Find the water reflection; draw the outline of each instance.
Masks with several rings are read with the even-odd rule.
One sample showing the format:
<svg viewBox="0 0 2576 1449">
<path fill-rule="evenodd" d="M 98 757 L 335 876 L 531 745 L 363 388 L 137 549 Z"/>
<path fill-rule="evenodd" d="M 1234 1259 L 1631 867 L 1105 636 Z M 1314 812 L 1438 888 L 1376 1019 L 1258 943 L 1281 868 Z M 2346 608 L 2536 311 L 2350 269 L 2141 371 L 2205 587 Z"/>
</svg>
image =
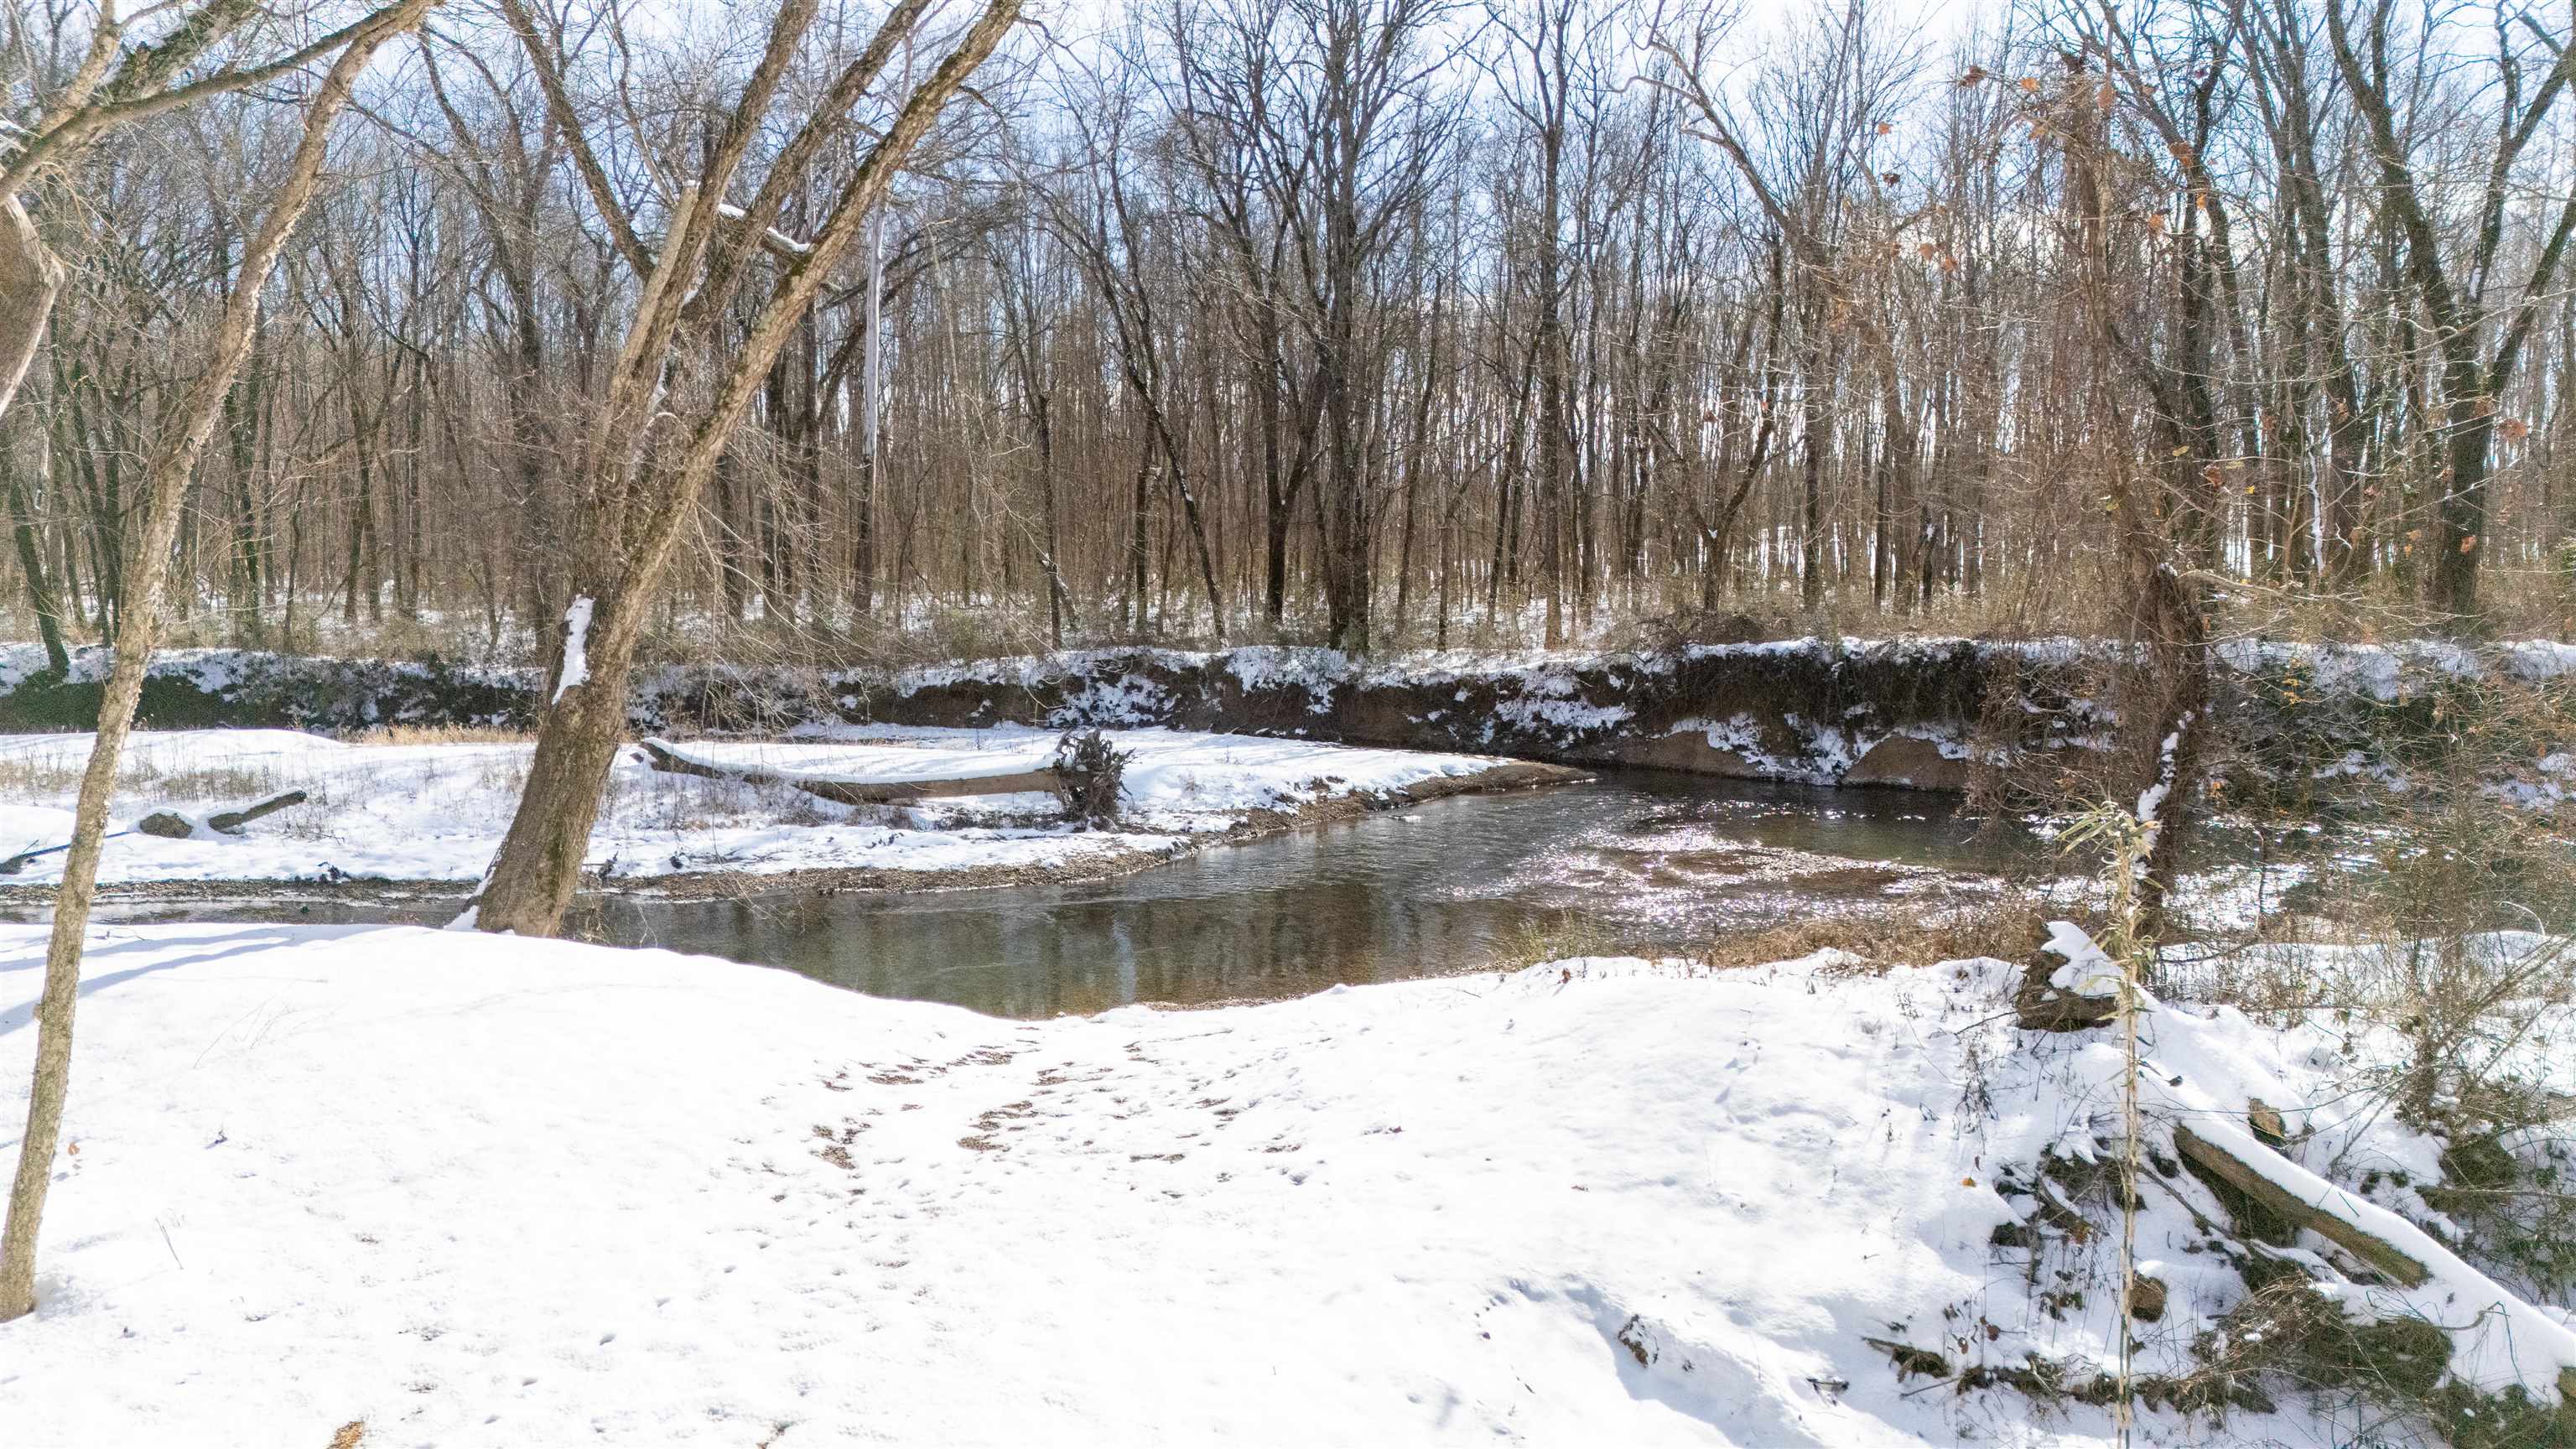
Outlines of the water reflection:
<svg viewBox="0 0 2576 1449">
<path fill-rule="evenodd" d="M 1193 1004 L 1302 995 L 1328 986 L 1478 970 L 1540 943 L 1647 951 L 1688 949 L 1725 930 L 1841 911 L 1915 908 L 1975 892 L 2023 843 L 1982 836 L 1939 798 L 1898 791 L 1834 791 L 1625 770 L 1596 783 L 1513 795 L 1461 798 L 1196 855 L 1119 881 L 917 895 L 780 895 L 686 903 L 622 897 L 583 901 L 567 926 L 584 939 L 675 949 L 782 967 L 871 995 L 943 1001 L 1010 1018 L 1088 1013 L 1135 1001 Z M 443 924 L 457 902 L 219 901 L 101 904 L 100 921 L 245 920 Z"/>
<path fill-rule="evenodd" d="M 773 964 L 870 994 L 945 1001 L 1016 1018 L 1092 1012 L 1136 1000 L 1189 1003 L 1299 995 L 1331 985 L 1477 970 L 1544 933 L 1650 950 L 1685 948 L 1724 928 L 1950 894 L 2012 847 L 1983 841 L 1941 804 L 1916 795 L 1737 784 L 1693 776 L 1627 773 L 1599 784 L 1508 796 L 1458 799 L 1204 854 L 1116 882 L 891 898 L 852 894 L 683 903 L 614 898 L 585 908 L 575 926 L 594 939 L 661 946 Z"/>
</svg>

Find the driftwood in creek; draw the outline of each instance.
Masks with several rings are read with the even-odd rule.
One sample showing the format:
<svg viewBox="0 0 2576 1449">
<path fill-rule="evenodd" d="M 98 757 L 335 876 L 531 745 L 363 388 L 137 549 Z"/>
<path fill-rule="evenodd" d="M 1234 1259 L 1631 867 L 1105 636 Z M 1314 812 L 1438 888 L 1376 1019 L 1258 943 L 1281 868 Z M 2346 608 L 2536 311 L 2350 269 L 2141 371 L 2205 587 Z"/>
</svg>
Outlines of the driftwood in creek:
<svg viewBox="0 0 2576 1449">
<path fill-rule="evenodd" d="M 640 742 L 655 770 L 760 785 L 783 785 L 844 804 L 892 804 L 934 798 L 1037 792 L 1056 793 L 1058 777 L 1051 766 L 1015 773 L 935 779 L 887 781 L 847 780 L 779 772 L 754 766 L 718 765 L 682 755 L 666 742 L 650 738 Z"/>
</svg>

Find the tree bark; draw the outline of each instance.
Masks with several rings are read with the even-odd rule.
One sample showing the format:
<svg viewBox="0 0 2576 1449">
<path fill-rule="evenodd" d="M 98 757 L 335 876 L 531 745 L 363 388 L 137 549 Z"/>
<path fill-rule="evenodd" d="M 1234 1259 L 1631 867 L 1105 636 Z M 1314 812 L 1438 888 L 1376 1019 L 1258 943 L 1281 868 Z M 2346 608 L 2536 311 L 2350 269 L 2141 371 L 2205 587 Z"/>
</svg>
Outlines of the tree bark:
<svg viewBox="0 0 2576 1449">
<path fill-rule="evenodd" d="M 0 442 L 0 476 L 6 476 L 5 501 L 14 545 L 49 670 L 58 676 L 67 676 L 70 664 L 61 629 L 59 607 L 47 581 L 34 504 L 7 453 L 6 442 Z M 38 447 L 38 459 L 50 459 L 50 449 Z"/>
<path fill-rule="evenodd" d="M 146 478 L 140 526 L 133 534 L 125 572 L 127 592 L 115 639 L 115 657 L 76 806 L 74 832 L 57 895 L 36 1019 L 35 1065 L 27 1119 L 0 1244 L 0 1322 L 31 1312 L 35 1302 L 35 1250 L 68 1095 L 73 1022 L 83 945 L 117 773 L 159 626 L 159 615 L 187 485 L 217 422 L 225 396 L 248 351 L 258 315 L 258 298 L 281 250 L 314 194 L 332 125 L 359 75 L 382 42 L 416 25 L 432 0 L 408 0 L 377 15 L 349 41 L 306 110 L 301 141 L 268 216 L 246 251 L 206 369 L 193 382 L 177 421 L 157 448 Z"/>
<path fill-rule="evenodd" d="M 0 417 L 5 417 L 40 345 L 51 310 L 64 282 L 64 269 L 39 236 L 32 221 L 14 194 L 0 194 Z"/>
</svg>

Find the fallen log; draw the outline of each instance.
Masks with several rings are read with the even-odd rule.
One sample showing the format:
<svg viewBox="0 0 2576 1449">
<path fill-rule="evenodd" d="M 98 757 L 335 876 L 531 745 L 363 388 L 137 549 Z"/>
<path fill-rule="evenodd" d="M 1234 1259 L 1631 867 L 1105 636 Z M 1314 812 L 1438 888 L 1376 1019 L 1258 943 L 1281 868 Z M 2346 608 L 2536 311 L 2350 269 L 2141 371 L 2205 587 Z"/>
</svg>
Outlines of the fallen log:
<svg viewBox="0 0 2576 1449">
<path fill-rule="evenodd" d="M 754 766 L 719 765 L 681 755 L 665 741 L 647 738 L 639 743 L 656 771 L 760 785 L 782 785 L 846 805 L 899 804 L 925 799 L 980 795 L 1056 791 L 1057 777 L 1052 767 L 1006 774 L 903 781 L 865 781 L 783 773 Z"/>
<path fill-rule="evenodd" d="M 203 825 L 215 832 L 228 835 L 240 835 L 247 824 L 277 811 L 306 802 L 308 796 L 303 790 L 290 790 L 234 811 L 219 812 L 206 818 Z M 161 838 L 185 839 L 195 835 L 197 821 L 176 811 L 159 811 L 145 816 L 136 823 L 135 830 Z"/>
<path fill-rule="evenodd" d="M 239 834 L 244 826 L 276 811 L 305 803 L 309 796 L 301 789 L 284 792 L 235 811 L 217 813 L 207 818 L 207 825 L 218 832 L 228 834 Z"/>
<path fill-rule="evenodd" d="M 2296 1165 L 2257 1143 L 2251 1151 L 2273 1159 L 2273 1163 L 2252 1162 L 2177 1123 L 2174 1129 L 2174 1146 L 2183 1157 L 2290 1223 L 2317 1232 L 2408 1287 L 2420 1286 L 2431 1277 L 2428 1266 L 2321 1202 L 2309 1202 L 2276 1181 L 2281 1167 L 2297 1173 Z"/>
</svg>

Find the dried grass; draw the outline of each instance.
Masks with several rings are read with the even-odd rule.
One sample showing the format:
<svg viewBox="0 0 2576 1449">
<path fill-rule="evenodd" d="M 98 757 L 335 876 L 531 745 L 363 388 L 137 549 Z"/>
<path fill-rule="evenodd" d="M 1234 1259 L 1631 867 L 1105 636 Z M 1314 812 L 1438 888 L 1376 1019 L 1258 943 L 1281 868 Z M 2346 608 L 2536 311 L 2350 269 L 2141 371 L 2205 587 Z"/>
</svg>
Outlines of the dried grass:
<svg viewBox="0 0 2576 1449">
<path fill-rule="evenodd" d="M 500 727 L 447 724 L 398 724 L 377 727 L 347 736 L 345 743 L 362 746 L 417 746 L 495 744 L 532 744 L 536 737 L 533 732 Z"/>
<path fill-rule="evenodd" d="M 1991 899 L 1941 914 L 1926 915 L 1907 910 L 1875 910 L 1809 917 L 1760 928 L 1732 932 L 1714 939 L 1692 955 L 1712 968 L 1742 968 L 1801 958 L 1828 949 L 1844 951 L 1881 966 L 1932 964 L 1944 960 L 1984 957 L 2018 960 L 2032 955 L 2046 938 L 2049 913 L 2036 897 L 2009 890 Z"/>
<path fill-rule="evenodd" d="M 300 786 L 301 781 L 290 779 L 271 766 L 255 764 L 178 765 L 143 757 L 123 760 L 117 779 L 117 796 L 148 795 L 172 801 L 231 801 L 257 798 Z M 87 750 L 0 756 L 0 796 L 23 800 L 70 796 L 78 791 L 87 766 Z"/>
</svg>

